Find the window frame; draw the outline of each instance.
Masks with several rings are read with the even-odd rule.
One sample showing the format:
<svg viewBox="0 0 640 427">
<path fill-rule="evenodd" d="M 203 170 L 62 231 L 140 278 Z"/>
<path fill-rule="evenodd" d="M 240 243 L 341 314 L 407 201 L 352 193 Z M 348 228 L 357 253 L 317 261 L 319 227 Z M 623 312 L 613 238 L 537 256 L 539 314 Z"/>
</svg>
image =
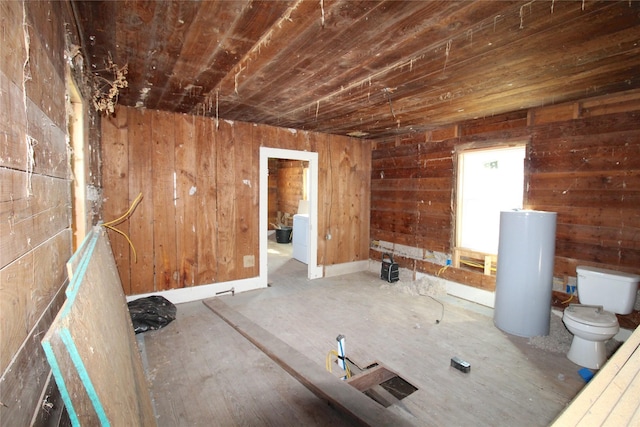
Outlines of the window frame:
<svg viewBox="0 0 640 427">
<path fill-rule="evenodd" d="M 463 185 L 461 162 L 464 153 L 475 151 L 483 151 L 509 149 L 520 147 L 524 148 L 523 171 L 523 193 L 522 204 L 525 209 L 527 205 L 527 185 L 528 178 L 527 163 L 528 153 L 530 142 L 530 138 L 519 138 L 507 140 L 497 141 L 496 140 L 478 143 L 461 144 L 455 147 L 454 152 L 454 174 L 453 199 L 452 222 L 453 231 L 452 236 L 451 248 L 462 248 L 459 243 L 462 241 L 462 228 L 460 223 L 462 212 L 462 204 L 461 200 L 462 194 L 462 183 Z"/>
</svg>

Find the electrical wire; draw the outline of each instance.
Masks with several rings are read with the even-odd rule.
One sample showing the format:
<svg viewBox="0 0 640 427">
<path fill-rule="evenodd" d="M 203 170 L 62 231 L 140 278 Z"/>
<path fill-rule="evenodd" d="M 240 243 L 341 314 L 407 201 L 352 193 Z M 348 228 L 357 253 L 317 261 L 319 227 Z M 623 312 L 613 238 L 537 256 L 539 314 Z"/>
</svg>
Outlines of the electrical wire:
<svg viewBox="0 0 640 427">
<path fill-rule="evenodd" d="M 460 263 L 463 264 L 468 265 L 473 267 L 482 268 L 484 269 L 484 264 L 479 263 L 471 261 L 461 260 L 460 259 Z M 496 271 L 496 269 L 495 267 L 491 267 L 490 270 L 492 271 Z"/>
<path fill-rule="evenodd" d="M 566 300 L 561 302 L 562 305 L 569 303 L 573 299 L 575 292 L 575 287 L 574 289 L 570 294 L 569 298 Z"/>
<path fill-rule="evenodd" d="M 134 200 L 128 210 L 122 215 L 118 218 L 108 222 L 101 224 L 104 226 L 110 226 L 119 224 L 121 222 L 129 216 L 142 199 L 142 193 L 138 193 L 140 194 Z"/>
<path fill-rule="evenodd" d="M 128 235 L 124 232 L 114 227 L 129 217 L 133 212 L 142 199 L 142 193 L 139 194 L 134 200 L 128 210 L 122 215 L 118 218 L 108 222 L 101 224 L 103 226 L 120 234 L 125 237 L 131 248 L 133 252 L 134 258 L 134 262 L 137 262 L 137 253 L 133 244 Z"/>
<path fill-rule="evenodd" d="M 326 364 L 326 369 L 328 372 L 332 372 L 332 367 L 331 369 L 332 361 L 332 356 L 335 355 L 337 359 L 341 359 L 341 357 L 337 351 L 335 350 L 330 350 L 327 355 L 325 360 Z M 351 372 L 349 366 L 346 361 L 346 357 L 345 356 L 344 363 L 347 378 L 351 378 Z"/>
<path fill-rule="evenodd" d="M 440 268 L 436 274 L 437 277 L 441 275 L 449 266 L 450 265 L 446 265 L 441 268 Z"/>
<path fill-rule="evenodd" d="M 420 296 L 423 296 L 431 298 L 431 299 L 441 305 L 441 314 L 440 319 L 436 319 L 436 324 L 438 324 L 443 321 L 444 315 L 444 304 L 440 301 L 438 300 L 434 297 L 430 295 L 419 293 Z"/>
</svg>

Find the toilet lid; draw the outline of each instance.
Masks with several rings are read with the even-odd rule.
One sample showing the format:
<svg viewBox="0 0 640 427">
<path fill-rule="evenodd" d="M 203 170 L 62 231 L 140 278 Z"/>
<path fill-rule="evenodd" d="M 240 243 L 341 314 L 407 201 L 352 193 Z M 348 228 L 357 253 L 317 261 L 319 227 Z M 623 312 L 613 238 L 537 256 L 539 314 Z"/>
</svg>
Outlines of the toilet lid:
<svg viewBox="0 0 640 427">
<path fill-rule="evenodd" d="M 601 310 L 599 313 L 597 307 L 583 306 L 571 306 L 564 310 L 564 315 L 577 322 L 592 326 L 597 326 L 606 327 L 615 326 L 618 322 L 616 315 L 610 311 Z"/>
</svg>

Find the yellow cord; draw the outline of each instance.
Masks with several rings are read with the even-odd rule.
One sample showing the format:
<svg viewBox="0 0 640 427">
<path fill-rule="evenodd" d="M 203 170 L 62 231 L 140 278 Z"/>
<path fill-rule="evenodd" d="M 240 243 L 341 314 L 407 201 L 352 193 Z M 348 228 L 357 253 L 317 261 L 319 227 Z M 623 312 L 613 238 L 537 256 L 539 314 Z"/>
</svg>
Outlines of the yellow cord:
<svg viewBox="0 0 640 427">
<path fill-rule="evenodd" d="M 134 257 L 134 262 L 137 262 L 137 254 L 134 246 L 127 234 L 116 228 L 112 226 L 108 225 L 104 225 L 105 227 L 114 231 L 120 234 L 125 237 L 129 244 L 132 249 Z"/>
<path fill-rule="evenodd" d="M 137 254 L 134 246 L 128 235 L 122 231 L 114 227 L 114 225 L 118 224 L 130 216 L 134 209 L 139 204 L 142 199 L 142 193 L 140 193 L 132 203 L 129 209 L 123 215 L 116 219 L 102 224 L 103 226 L 116 232 L 124 236 L 127 241 L 132 249 L 134 257 L 134 262 L 137 262 Z"/>
<path fill-rule="evenodd" d="M 116 219 L 103 224 L 105 226 L 109 226 L 118 224 L 120 222 L 129 216 L 135 208 L 142 198 L 142 193 L 139 193 L 139 194 L 133 202 L 129 209 L 120 217 Z"/>
<path fill-rule="evenodd" d="M 572 300 L 574 295 L 572 293 L 569 298 L 566 300 L 561 302 L 561 304 L 565 304 L 571 301 Z"/>
<path fill-rule="evenodd" d="M 450 265 L 446 265 L 441 268 L 440 268 L 436 274 L 436 276 L 440 276 L 449 266 Z"/>
<path fill-rule="evenodd" d="M 470 261 L 460 260 L 460 263 L 474 267 L 480 268 L 484 268 L 484 264 L 481 264 L 476 262 Z M 490 267 L 491 271 L 496 271 L 496 268 L 494 267 Z"/>
<path fill-rule="evenodd" d="M 326 368 L 328 372 L 332 372 L 332 367 L 331 369 L 332 361 L 332 355 L 336 355 L 336 358 L 340 358 L 340 356 L 336 350 L 330 350 L 327 355 L 326 358 Z M 347 378 L 351 378 L 351 374 L 350 369 L 348 364 L 345 359 L 344 364 Z"/>
</svg>

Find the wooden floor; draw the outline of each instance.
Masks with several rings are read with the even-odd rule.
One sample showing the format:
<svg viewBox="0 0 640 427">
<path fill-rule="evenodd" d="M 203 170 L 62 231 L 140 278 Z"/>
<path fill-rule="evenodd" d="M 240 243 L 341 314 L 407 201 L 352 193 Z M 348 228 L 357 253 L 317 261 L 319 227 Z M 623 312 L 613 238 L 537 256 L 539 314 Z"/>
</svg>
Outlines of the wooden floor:
<svg viewBox="0 0 640 427">
<path fill-rule="evenodd" d="M 346 354 L 361 367 L 378 360 L 419 389 L 401 401 L 401 409 L 415 425 L 460 426 L 545 426 L 551 422 L 584 385 L 578 366 L 569 361 L 564 354 L 542 349 L 526 339 L 506 335 L 493 325 L 491 310 L 447 297 L 437 301 L 429 297 L 403 294 L 381 280 L 373 271 L 311 281 L 306 280 L 306 265 L 289 258 L 290 246 L 269 242 L 271 254 L 269 260 L 270 288 L 221 297 L 226 304 L 304 355 L 324 370 L 326 354 L 336 347 L 338 334 L 346 335 Z M 301 426 L 350 425 L 350 421 L 318 398 L 200 302 L 178 305 L 178 318 L 164 329 L 138 335 L 159 426 Z M 471 363 L 471 372 L 466 374 L 451 368 L 450 361 L 455 355 Z M 337 377 L 343 374 L 334 365 L 333 374 Z"/>
</svg>

